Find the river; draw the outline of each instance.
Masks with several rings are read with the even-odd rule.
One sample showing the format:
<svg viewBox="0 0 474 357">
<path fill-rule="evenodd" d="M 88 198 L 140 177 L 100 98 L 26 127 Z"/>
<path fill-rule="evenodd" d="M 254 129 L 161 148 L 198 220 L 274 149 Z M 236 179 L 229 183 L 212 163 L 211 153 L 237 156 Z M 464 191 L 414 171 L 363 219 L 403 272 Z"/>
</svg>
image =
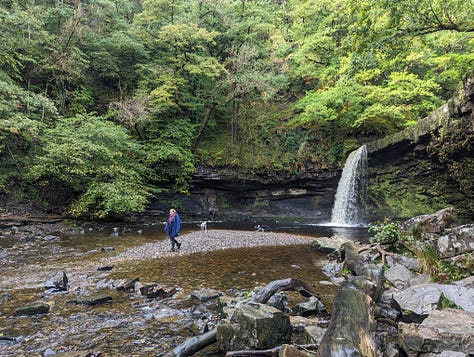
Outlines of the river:
<svg viewBox="0 0 474 357">
<path fill-rule="evenodd" d="M 38 240 L 27 241 L 20 244 L 5 238 L 0 241 L 5 253 L 0 266 L 1 281 L 0 310 L 0 356 L 43 356 L 53 352 L 82 351 L 110 356 L 158 356 L 171 349 L 202 329 L 217 316 L 217 303 L 197 301 L 190 296 L 193 292 L 211 289 L 234 296 L 240 296 L 257 287 L 263 286 L 271 281 L 290 277 L 301 279 L 319 293 L 324 304 L 330 308 L 336 287 L 320 283 L 326 279 L 321 272 L 321 256 L 311 252 L 307 245 L 292 245 L 281 247 L 255 247 L 204 252 L 188 255 L 178 255 L 156 259 L 140 259 L 124 262 L 107 271 L 98 270 L 104 257 L 117 254 L 131 248 L 159 240 L 165 240 L 161 224 L 138 227 L 117 227 L 120 234 L 114 238 L 113 227 L 94 228 L 67 234 L 60 234 L 50 241 Z M 364 240 L 367 236 L 366 228 L 336 228 L 322 225 L 270 222 L 273 231 L 316 237 L 342 233 L 356 240 Z M 157 283 L 177 291 L 172 297 L 164 300 L 143 298 L 129 292 L 117 291 L 116 285 L 138 277 L 142 283 Z M 44 282 L 48 275 L 57 271 L 65 271 L 69 277 L 70 289 L 65 292 L 50 293 L 44 290 Z M 14 316 L 15 308 L 34 302 L 45 302 L 51 307 L 48 314 L 32 316 Z M 209 229 L 255 231 L 253 223 L 232 223 L 210 222 Z M 79 303 L 86 297 L 106 294 L 113 302 L 95 306 Z M 199 229 L 197 223 L 184 223 L 182 235 Z M 289 303 L 296 303 L 302 297 L 289 293 Z"/>
</svg>

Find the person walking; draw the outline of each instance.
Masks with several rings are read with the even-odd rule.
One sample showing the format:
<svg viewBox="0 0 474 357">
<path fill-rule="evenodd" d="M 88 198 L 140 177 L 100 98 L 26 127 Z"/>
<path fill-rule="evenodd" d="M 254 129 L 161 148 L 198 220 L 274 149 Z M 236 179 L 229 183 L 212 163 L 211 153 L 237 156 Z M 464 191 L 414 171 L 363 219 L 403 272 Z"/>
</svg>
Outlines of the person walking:
<svg viewBox="0 0 474 357">
<path fill-rule="evenodd" d="M 175 244 L 178 250 L 181 248 L 181 243 L 176 240 L 179 234 L 181 226 L 181 221 L 179 215 L 176 210 L 172 208 L 173 209 L 170 209 L 168 218 L 165 224 L 164 230 L 165 230 L 171 241 L 171 252 L 175 252 Z"/>
</svg>

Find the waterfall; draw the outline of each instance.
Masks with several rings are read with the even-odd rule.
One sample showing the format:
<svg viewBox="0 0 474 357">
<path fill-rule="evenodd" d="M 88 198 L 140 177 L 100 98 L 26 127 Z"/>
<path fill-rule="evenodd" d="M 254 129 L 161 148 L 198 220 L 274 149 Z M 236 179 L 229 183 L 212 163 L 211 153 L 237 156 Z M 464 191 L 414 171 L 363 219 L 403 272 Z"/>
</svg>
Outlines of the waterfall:
<svg viewBox="0 0 474 357">
<path fill-rule="evenodd" d="M 363 215 L 363 207 L 365 204 L 367 192 L 367 150 L 364 144 L 360 148 L 350 153 L 344 166 L 337 190 L 331 220 L 331 224 L 336 225 L 357 225 L 362 223 Z"/>
</svg>

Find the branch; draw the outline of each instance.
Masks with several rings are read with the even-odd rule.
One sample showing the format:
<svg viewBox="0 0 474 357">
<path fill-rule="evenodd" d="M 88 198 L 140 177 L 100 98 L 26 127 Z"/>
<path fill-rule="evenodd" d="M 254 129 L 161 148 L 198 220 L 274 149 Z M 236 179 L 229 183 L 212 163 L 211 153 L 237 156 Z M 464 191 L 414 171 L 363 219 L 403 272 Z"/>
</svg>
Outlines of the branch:
<svg viewBox="0 0 474 357">
<path fill-rule="evenodd" d="M 226 353 L 226 357 L 239 357 L 258 356 L 271 357 L 275 357 L 279 356 L 279 353 L 283 346 L 279 346 L 270 349 L 264 350 L 250 350 L 230 351 Z M 299 350 L 310 351 L 318 350 L 319 344 L 306 344 L 304 345 L 291 345 Z"/>
</svg>

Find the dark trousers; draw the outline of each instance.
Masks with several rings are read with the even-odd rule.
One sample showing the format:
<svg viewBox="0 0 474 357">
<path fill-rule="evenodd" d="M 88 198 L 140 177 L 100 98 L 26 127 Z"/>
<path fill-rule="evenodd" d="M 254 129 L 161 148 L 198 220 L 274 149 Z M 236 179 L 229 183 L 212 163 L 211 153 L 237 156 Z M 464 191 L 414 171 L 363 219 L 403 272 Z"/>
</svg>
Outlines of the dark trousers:
<svg viewBox="0 0 474 357">
<path fill-rule="evenodd" d="M 170 235 L 171 245 L 171 249 L 173 250 L 175 249 L 175 245 L 178 245 L 179 243 L 176 239 L 176 237 L 171 237 Z"/>
</svg>

